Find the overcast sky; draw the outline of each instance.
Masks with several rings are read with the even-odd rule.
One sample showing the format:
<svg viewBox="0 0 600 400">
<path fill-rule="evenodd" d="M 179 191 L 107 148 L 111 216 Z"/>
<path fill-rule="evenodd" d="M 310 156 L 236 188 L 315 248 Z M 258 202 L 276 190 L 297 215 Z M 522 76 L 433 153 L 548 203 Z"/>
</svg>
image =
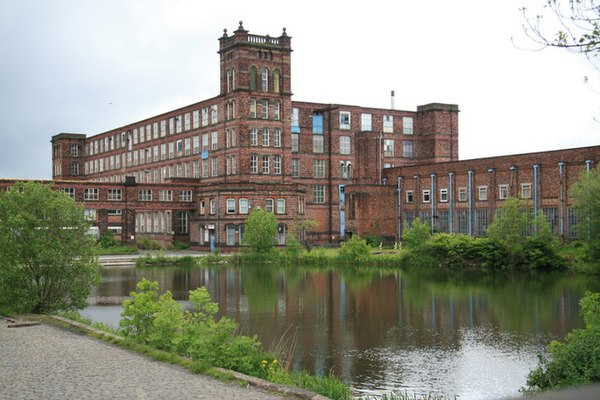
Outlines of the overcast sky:
<svg viewBox="0 0 600 400">
<path fill-rule="evenodd" d="M 284 26 L 292 40 L 292 87 L 294 100 L 390 108 L 390 90 L 396 90 L 396 109 L 416 110 L 416 106 L 434 102 L 459 104 L 460 159 L 466 159 L 600 144 L 600 113 L 599 74 L 584 57 L 551 48 L 538 52 L 523 50 L 535 46 L 523 35 L 521 5 L 541 6 L 546 0 L 513 0 L 491 1 L 472 0 L 326 1 L 217 1 L 172 0 L 116 1 L 0 0 L 0 138 L 0 178 L 51 178 L 51 136 L 63 132 L 95 134 L 215 96 L 219 91 L 218 39 L 226 28 L 233 33 L 241 19 L 251 34 L 279 36 Z M 584 82 L 585 75 L 591 77 L 592 85 Z"/>
</svg>

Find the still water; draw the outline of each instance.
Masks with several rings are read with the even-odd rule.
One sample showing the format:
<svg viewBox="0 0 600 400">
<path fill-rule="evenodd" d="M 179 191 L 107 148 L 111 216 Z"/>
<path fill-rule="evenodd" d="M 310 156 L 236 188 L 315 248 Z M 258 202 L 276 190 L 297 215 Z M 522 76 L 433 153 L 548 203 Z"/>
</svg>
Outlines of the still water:
<svg viewBox="0 0 600 400">
<path fill-rule="evenodd" d="M 474 276 L 449 274 L 431 271 L 424 273 L 370 269 L 332 269 L 257 267 L 183 268 L 104 268 L 102 283 L 92 291 L 88 307 L 82 314 L 98 321 L 118 326 L 120 303 L 142 278 L 158 281 L 162 290 L 171 290 L 176 299 L 186 300 L 188 292 L 200 286 L 206 286 L 220 307 L 220 312 L 238 321 L 244 334 L 257 335 L 268 349 L 283 336 L 297 338 L 293 358 L 293 367 L 319 374 L 334 374 L 352 385 L 355 395 L 378 395 L 394 391 L 443 394 L 467 400 L 494 399 L 519 395 L 519 389 L 525 385 L 527 373 L 537 365 L 538 355 L 552 339 L 562 339 L 571 329 L 583 326 L 578 311 L 578 301 L 586 291 L 600 291 L 600 281 L 587 276 L 566 276 L 558 274 L 513 274 Z"/>
</svg>

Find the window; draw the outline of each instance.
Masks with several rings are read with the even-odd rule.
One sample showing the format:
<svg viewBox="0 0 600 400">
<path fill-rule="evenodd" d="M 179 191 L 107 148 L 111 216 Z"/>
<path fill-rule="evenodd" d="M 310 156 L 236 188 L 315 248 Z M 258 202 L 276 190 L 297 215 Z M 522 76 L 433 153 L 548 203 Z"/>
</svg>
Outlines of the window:
<svg viewBox="0 0 600 400">
<path fill-rule="evenodd" d="M 350 179 L 352 176 L 352 166 L 350 161 L 341 161 L 340 164 L 341 173 L 341 177 L 345 179 Z"/>
<path fill-rule="evenodd" d="M 351 141 L 349 136 L 341 136 L 339 139 L 340 150 L 340 154 L 342 154 L 346 155 L 351 154 Z"/>
<path fill-rule="evenodd" d="M 276 120 L 280 120 L 281 107 L 280 103 L 276 101 L 273 106 L 273 119 Z"/>
<path fill-rule="evenodd" d="M 193 198 L 192 191 L 190 190 L 182 190 L 179 195 L 180 201 L 185 202 L 191 202 Z"/>
<path fill-rule="evenodd" d="M 96 210 L 94 209 L 84 209 L 84 217 L 87 221 L 94 222 L 95 222 L 97 217 Z"/>
<path fill-rule="evenodd" d="M 250 118 L 256 118 L 256 116 L 257 102 L 255 98 L 251 98 L 249 102 L 249 114 Z"/>
<path fill-rule="evenodd" d="M 292 108 L 291 121 L 291 129 L 292 133 L 300 133 L 299 113 L 299 109 L 297 108 Z"/>
<path fill-rule="evenodd" d="M 242 214 L 248 214 L 249 208 L 249 206 L 248 199 L 244 198 L 240 199 L 239 200 L 239 213 Z"/>
<path fill-rule="evenodd" d="M 108 189 L 107 194 L 108 192 L 107 199 L 109 201 L 118 201 L 122 200 L 122 190 L 120 189 Z"/>
<path fill-rule="evenodd" d="M 406 134 L 413 134 L 413 118 L 411 117 L 403 117 L 403 133 Z"/>
<path fill-rule="evenodd" d="M 175 129 L 176 133 L 181 133 L 182 131 L 182 119 L 181 115 L 179 115 L 175 117 Z M 148 133 L 148 130 L 147 131 Z"/>
<path fill-rule="evenodd" d="M 255 66 L 251 66 L 249 72 L 249 81 L 250 90 L 256 90 L 257 69 Z"/>
<path fill-rule="evenodd" d="M 183 145 L 183 140 L 177 140 L 176 143 L 176 147 L 177 157 L 182 156 L 184 148 Z"/>
<path fill-rule="evenodd" d="M 218 141 L 218 131 L 213 131 L 211 134 L 211 150 L 218 150 L 219 146 Z"/>
<path fill-rule="evenodd" d="M 299 150 L 299 134 L 296 133 L 292 133 L 291 136 L 291 151 L 294 152 L 298 152 Z"/>
<path fill-rule="evenodd" d="M 112 216 L 117 216 L 122 215 L 122 209 L 110 209 L 108 210 L 107 211 L 107 215 Z"/>
<path fill-rule="evenodd" d="M 279 214 L 285 214 L 285 199 L 277 199 L 276 213 Z"/>
<path fill-rule="evenodd" d="M 201 215 L 205 215 L 206 213 L 206 205 L 204 200 L 201 200 L 199 203 L 199 214 Z"/>
<path fill-rule="evenodd" d="M 384 115 L 383 118 L 383 132 L 386 133 L 393 133 L 393 116 L 389 115 Z"/>
<path fill-rule="evenodd" d="M 300 175 L 300 160 L 298 159 L 292 159 L 291 170 L 292 177 L 299 177 Z"/>
<path fill-rule="evenodd" d="M 318 184 L 313 186 L 313 202 L 317 204 L 324 204 L 325 202 L 325 186 L 323 185 Z"/>
<path fill-rule="evenodd" d="M 280 92 L 280 72 L 279 70 L 275 70 L 273 73 L 273 92 L 278 93 Z"/>
<path fill-rule="evenodd" d="M 521 186 L 521 198 L 524 199 L 528 199 L 532 198 L 532 193 L 531 191 L 532 187 L 531 183 L 523 183 L 519 186 Z"/>
<path fill-rule="evenodd" d="M 71 171 L 72 175 L 79 175 L 79 164 L 76 162 L 75 162 L 71 164 Z"/>
<path fill-rule="evenodd" d="M 277 127 L 274 131 L 273 138 L 273 146 L 276 147 L 281 147 L 281 130 L 278 128 Z"/>
<path fill-rule="evenodd" d="M 342 129 L 351 129 L 351 113 L 346 111 L 340 111 L 339 116 L 339 128 Z"/>
<path fill-rule="evenodd" d="M 261 74 L 261 88 L 263 92 L 268 92 L 269 84 L 269 71 L 267 68 L 263 68 Z"/>
<path fill-rule="evenodd" d="M 194 136 L 192 140 L 193 150 L 193 154 L 198 154 L 200 151 L 200 137 L 198 136 Z"/>
<path fill-rule="evenodd" d="M 211 113 L 211 124 L 214 124 L 218 123 L 218 105 L 212 105 L 210 109 Z"/>
<path fill-rule="evenodd" d="M 266 128 L 263 129 L 262 138 L 262 146 L 268 147 L 270 143 L 270 133 L 268 129 Z"/>
<path fill-rule="evenodd" d="M 191 117 L 190 113 L 185 113 L 184 116 L 184 130 L 186 131 L 190 130 L 191 126 Z"/>
<path fill-rule="evenodd" d="M 206 126 L 208 125 L 209 117 L 209 108 L 207 107 L 203 107 L 201 110 L 202 122 L 202 126 Z"/>
<path fill-rule="evenodd" d="M 187 234 L 188 232 L 188 213 L 185 211 L 182 211 L 178 212 L 178 233 L 183 234 Z"/>
<path fill-rule="evenodd" d="M 314 113 L 313 116 L 313 133 L 316 134 L 323 134 L 323 115 L 318 113 Z"/>
<path fill-rule="evenodd" d="M 214 215 L 216 212 L 216 203 L 215 199 L 210 199 L 209 202 L 209 213 Z"/>
<path fill-rule="evenodd" d="M 228 198 L 226 202 L 227 208 L 226 207 L 226 212 L 229 214 L 235 213 L 236 211 L 236 199 L 232 198 Z"/>
<path fill-rule="evenodd" d="M 216 177 L 214 176 L 218 176 L 219 172 L 218 163 L 218 158 L 215 157 L 211 159 L 211 176 Z"/>
<path fill-rule="evenodd" d="M 367 113 L 362 113 L 361 116 L 361 131 L 371 131 L 372 129 L 372 115 Z"/>
<path fill-rule="evenodd" d="M 458 200 L 459 202 L 463 202 L 467 201 L 467 188 L 465 187 L 459 187 L 458 190 Z"/>
<path fill-rule="evenodd" d="M 88 188 L 84 189 L 84 200 L 87 201 L 92 201 L 99 200 L 99 189 L 97 188 Z"/>
<path fill-rule="evenodd" d="M 274 200 L 269 198 L 265 200 L 265 211 L 271 213 L 273 212 L 274 208 Z"/>
<path fill-rule="evenodd" d="M 258 156 L 256 155 L 251 155 L 250 158 L 250 173 L 253 174 L 257 174 L 258 172 Z"/>
<path fill-rule="evenodd" d="M 403 157 L 409 158 L 413 157 L 413 142 L 408 140 L 404 140 L 406 141 L 403 141 Z"/>
<path fill-rule="evenodd" d="M 61 188 L 60 190 L 67 195 L 72 198 L 75 199 L 75 188 Z"/>
<path fill-rule="evenodd" d="M 79 145 L 77 144 L 71 144 L 70 149 L 71 157 L 78 157 L 79 155 Z"/>
<path fill-rule="evenodd" d="M 487 199 L 487 186 L 481 186 L 479 187 L 478 188 L 478 199 L 481 201 L 486 201 Z"/>
<path fill-rule="evenodd" d="M 269 100 L 265 100 L 262 100 L 261 105 L 262 105 L 261 110 L 262 119 L 268 119 L 269 117 Z"/>
<path fill-rule="evenodd" d="M 159 190 L 159 201 L 166 202 L 171 202 L 173 199 L 173 191 L 171 190 Z"/>
<path fill-rule="evenodd" d="M 138 200 L 141 201 L 152 201 L 152 190 L 144 189 L 138 191 Z"/>
<path fill-rule="evenodd" d="M 448 189 L 444 188 L 445 189 L 440 189 L 439 194 L 440 192 L 440 202 L 448 202 Z"/>
<path fill-rule="evenodd" d="M 209 162 L 208 158 L 201 160 L 202 164 L 202 177 L 205 178 L 209 176 L 209 166 L 208 162 Z"/>
<path fill-rule="evenodd" d="M 431 199 L 430 198 L 430 190 L 423 190 L 422 193 L 422 199 L 423 203 L 429 203 Z"/>
<path fill-rule="evenodd" d="M 270 160 L 268 155 L 263 155 L 262 158 L 262 173 L 265 174 L 269 174 L 269 165 L 270 167 L 269 160 Z"/>
<path fill-rule="evenodd" d="M 273 156 L 273 173 L 276 175 L 281 175 L 281 156 L 277 155 L 275 156 Z"/>
<path fill-rule="evenodd" d="M 235 128 L 227 128 L 226 131 L 226 147 L 228 148 L 235 147 L 237 141 Z"/>
<path fill-rule="evenodd" d="M 226 228 L 226 245 L 229 246 L 234 246 L 235 244 L 235 226 L 231 225 L 227 225 Z"/>
<path fill-rule="evenodd" d="M 199 110 L 194 110 L 192 113 L 192 125 L 193 129 L 198 129 L 200 125 L 200 117 Z M 163 122 L 165 122 L 164 120 Z"/>
<path fill-rule="evenodd" d="M 387 157 L 393 157 L 394 155 L 394 140 L 392 139 L 385 139 L 384 142 L 384 156 Z"/>
<path fill-rule="evenodd" d="M 316 178 L 324 178 L 325 176 L 325 161 L 323 160 L 313 160 L 313 177 Z"/>
<path fill-rule="evenodd" d="M 313 135 L 313 152 L 316 153 L 323 153 L 324 151 L 324 137 L 321 135 Z"/>
<path fill-rule="evenodd" d="M 509 185 L 507 184 L 500 184 L 502 185 L 498 185 L 498 189 L 499 199 L 507 199 L 509 196 Z"/>
<path fill-rule="evenodd" d="M 257 146 L 258 144 L 258 135 L 257 128 L 251 128 L 250 133 L 250 138 L 249 136 L 250 142 L 250 146 Z"/>
<path fill-rule="evenodd" d="M 406 203 L 412 203 L 413 201 L 413 191 L 411 190 L 407 190 L 406 193 Z"/>
</svg>

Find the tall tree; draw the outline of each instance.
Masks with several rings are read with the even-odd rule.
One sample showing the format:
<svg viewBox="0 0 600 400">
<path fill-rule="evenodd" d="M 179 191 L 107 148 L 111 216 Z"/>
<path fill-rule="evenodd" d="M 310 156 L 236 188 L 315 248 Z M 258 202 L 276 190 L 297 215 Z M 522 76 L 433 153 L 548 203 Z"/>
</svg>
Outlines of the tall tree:
<svg viewBox="0 0 600 400">
<path fill-rule="evenodd" d="M 74 200 L 48 185 L 32 182 L 15 184 L 10 190 L 0 193 L 0 306 L 9 311 L 44 313 L 62 309 L 83 308 L 91 287 L 99 278 L 93 239 L 86 235 L 90 225 L 83 215 L 83 210 L 75 204 Z"/>
<path fill-rule="evenodd" d="M 277 219 L 273 214 L 261 209 L 253 209 L 247 220 L 244 231 L 244 242 L 250 246 L 255 255 L 262 256 L 269 254 L 273 250 L 275 243 L 275 236 L 277 232 Z"/>
<path fill-rule="evenodd" d="M 575 202 L 574 207 L 580 220 L 577 227 L 579 237 L 585 240 L 587 244 L 587 248 L 586 261 L 596 264 L 600 264 L 600 167 L 597 166 L 588 173 L 584 170 L 579 180 L 572 186 L 570 194 Z"/>
</svg>

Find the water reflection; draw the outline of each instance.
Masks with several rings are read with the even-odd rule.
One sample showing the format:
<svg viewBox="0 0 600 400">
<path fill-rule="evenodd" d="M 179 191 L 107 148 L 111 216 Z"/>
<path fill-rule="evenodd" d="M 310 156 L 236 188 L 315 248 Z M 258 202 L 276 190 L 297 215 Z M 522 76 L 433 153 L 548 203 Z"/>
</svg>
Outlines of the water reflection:
<svg viewBox="0 0 600 400">
<path fill-rule="evenodd" d="M 525 384 L 526 373 L 537 363 L 537 354 L 552 338 L 563 338 L 568 331 L 583 324 L 578 315 L 578 301 L 586 290 L 599 291 L 598 282 L 582 277 L 569 277 L 556 274 L 511 274 L 478 276 L 366 269 L 333 270 L 255 266 L 239 268 L 205 268 L 105 269 L 103 282 L 92 293 L 91 302 L 103 304 L 122 300 L 141 278 L 158 281 L 162 290 L 171 290 L 176 299 L 187 300 L 187 293 L 199 286 L 206 286 L 224 314 L 239 321 L 243 333 L 258 335 L 265 346 L 276 343 L 285 332 L 296 332 L 298 339 L 294 354 L 294 368 L 305 369 L 318 374 L 334 373 L 352 384 L 357 394 L 387 392 L 392 390 L 431 391 L 460 396 L 461 399 L 489 399 L 518 395 L 518 389 Z M 93 306 L 85 311 L 95 319 L 117 324 L 119 307 Z"/>
</svg>

